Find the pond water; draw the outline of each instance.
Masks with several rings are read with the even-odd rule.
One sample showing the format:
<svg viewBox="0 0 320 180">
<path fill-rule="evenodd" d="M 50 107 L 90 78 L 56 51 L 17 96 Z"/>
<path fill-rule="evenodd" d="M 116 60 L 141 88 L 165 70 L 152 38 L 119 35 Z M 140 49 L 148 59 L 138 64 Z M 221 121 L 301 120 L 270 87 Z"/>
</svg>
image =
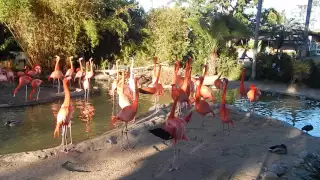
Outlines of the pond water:
<svg viewBox="0 0 320 180">
<path fill-rule="evenodd" d="M 55 116 L 59 109 L 63 101 L 61 100 L 56 102 L 38 106 L 15 108 L 6 108 L 0 109 L 0 138 L 0 154 L 4 154 L 42 149 L 58 146 L 61 142 L 61 138 L 53 138 L 53 133 L 56 122 Z M 75 110 L 72 127 L 73 142 L 75 143 L 98 136 L 114 128 L 110 124 L 110 118 L 113 108 L 112 97 L 110 97 L 106 88 L 100 85 L 101 93 L 100 95 L 90 97 L 90 101 L 86 104 L 82 97 L 72 99 Z M 310 132 L 311 135 L 320 136 L 320 124 L 318 120 L 320 113 L 320 102 L 308 100 L 302 100 L 298 98 L 278 95 L 273 96 L 267 94 L 262 96 L 260 100 L 255 106 L 255 113 L 270 116 L 274 118 L 288 122 L 298 128 L 300 128 L 307 124 L 313 124 L 314 130 Z M 238 95 L 236 90 L 229 90 L 227 94 L 227 102 L 236 106 L 246 111 L 248 106 L 248 101 L 242 101 L 237 99 Z M 153 98 L 149 95 L 140 95 L 139 102 L 139 107 L 138 114 L 147 112 L 153 104 Z M 16 120 L 23 121 L 22 124 L 12 127 L 7 127 L 3 125 L 8 120 Z M 164 96 L 160 98 L 160 103 L 172 103 L 170 92 L 166 92 Z"/>
</svg>

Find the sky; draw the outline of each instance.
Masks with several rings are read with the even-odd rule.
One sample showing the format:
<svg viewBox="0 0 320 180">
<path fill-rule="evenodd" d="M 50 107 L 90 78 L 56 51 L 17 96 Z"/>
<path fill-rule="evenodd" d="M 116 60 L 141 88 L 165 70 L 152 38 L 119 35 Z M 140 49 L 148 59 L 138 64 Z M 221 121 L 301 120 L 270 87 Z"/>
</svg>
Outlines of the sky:
<svg viewBox="0 0 320 180">
<path fill-rule="evenodd" d="M 306 5 L 308 2 L 308 0 L 290 0 L 290 2 L 286 0 L 264 0 L 263 3 L 263 8 L 274 8 L 278 11 L 280 12 L 283 10 L 285 10 L 288 17 L 290 18 L 290 15 L 292 11 L 294 11 L 297 5 Z M 138 0 L 138 1 L 147 12 L 151 7 L 152 9 L 152 3 L 154 8 L 163 7 L 161 6 L 165 6 L 172 0 Z M 315 25 L 314 29 L 320 29 L 320 22 Z"/>
</svg>

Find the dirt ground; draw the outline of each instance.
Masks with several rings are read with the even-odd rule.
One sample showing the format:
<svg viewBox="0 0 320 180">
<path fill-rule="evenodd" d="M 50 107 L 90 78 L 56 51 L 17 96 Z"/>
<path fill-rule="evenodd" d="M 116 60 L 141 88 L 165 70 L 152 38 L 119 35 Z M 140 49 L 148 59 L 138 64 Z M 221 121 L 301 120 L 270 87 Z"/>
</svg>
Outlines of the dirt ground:
<svg viewBox="0 0 320 180">
<path fill-rule="evenodd" d="M 230 136 L 223 130 L 218 114 L 218 107 L 214 107 L 217 117 L 207 116 L 204 121 L 205 128 L 200 128 L 201 117 L 195 112 L 187 128 L 188 141 L 180 141 L 177 146 L 180 150 L 178 161 L 180 169 L 169 173 L 173 149 L 170 141 L 165 141 L 151 134 L 147 130 L 162 126 L 169 111 L 169 107 L 164 107 L 156 115 L 152 112 L 137 119 L 137 123 L 130 128 L 129 137 L 131 144 L 135 145 L 133 149 L 126 149 L 126 141 L 124 141 L 124 150 L 121 146 L 121 142 L 114 144 L 108 143 L 114 138 L 120 139 L 118 130 L 75 145 L 69 153 L 64 153 L 58 148 L 0 156 L 0 179 L 6 180 L 17 179 L 39 180 L 80 179 L 92 180 L 130 179 L 144 180 L 159 179 L 169 180 L 178 179 L 187 179 L 194 180 L 205 179 L 216 180 L 220 179 L 245 180 L 260 179 L 260 175 L 270 168 L 273 163 L 284 163 L 288 168 L 286 172 L 280 179 L 299 180 L 292 173 L 293 164 L 302 150 L 315 151 L 320 151 L 320 138 L 313 137 L 306 134 L 302 134 L 301 131 L 283 122 L 240 111 L 232 107 L 230 118 L 235 121 L 235 125 L 230 131 Z M 268 147 L 281 143 L 285 144 L 288 149 L 288 155 L 280 155 L 268 152 Z"/>
</svg>

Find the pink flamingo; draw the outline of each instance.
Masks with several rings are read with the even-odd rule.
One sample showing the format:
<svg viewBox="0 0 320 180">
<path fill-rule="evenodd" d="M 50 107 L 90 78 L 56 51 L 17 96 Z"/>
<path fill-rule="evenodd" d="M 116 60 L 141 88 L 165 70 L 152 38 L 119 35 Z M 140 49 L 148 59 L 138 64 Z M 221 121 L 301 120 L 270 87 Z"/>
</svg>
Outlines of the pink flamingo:
<svg viewBox="0 0 320 180">
<path fill-rule="evenodd" d="M 73 56 L 70 56 L 69 59 L 70 63 L 70 67 L 65 74 L 65 76 L 69 81 L 69 86 L 70 84 L 70 80 L 71 80 L 74 73 L 73 61 L 71 60 L 73 60 Z"/>
<path fill-rule="evenodd" d="M 202 115 L 203 118 L 202 119 L 201 126 L 204 127 L 203 124 L 205 114 L 206 115 L 210 113 L 214 116 L 215 116 L 214 113 L 207 102 L 205 100 L 201 100 L 200 93 L 201 87 L 203 83 L 204 78 L 202 77 L 200 77 L 199 80 L 200 80 L 200 84 L 197 88 L 196 90 L 195 105 L 195 110 L 201 115 Z"/>
<path fill-rule="evenodd" d="M 83 58 L 81 56 L 81 59 L 80 57 L 78 61 L 80 65 L 80 70 L 78 71 L 77 72 L 74 78 L 74 82 L 77 78 L 78 79 L 79 85 L 80 90 L 81 88 L 81 80 L 84 75 L 85 75 L 83 69 L 82 62 Z"/>
<path fill-rule="evenodd" d="M 165 125 L 163 129 L 170 134 L 173 138 L 174 153 L 173 157 L 172 166 L 169 171 L 178 170 L 179 168 L 175 166 L 176 156 L 176 145 L 179 139 L 180 140 L 188 140 L 186 136 L 186 126 L 189 121 L 190 121 L 192 114 L 192 112 L 191 112 L 183 119 L 179 117 L 175 117 L 175 111 L 178 100 L 178 98 L 177 96 L 174 100 L 171 110 Z"/>
<path fill-rule="evenodd" d="M 37 88 L 37 96 L 36 100 L 38 100 L 40 91 L 40 86 L 43 82 L 42 80 L 38 79 L 33 79 L 31 82 L 32 90 L 29 96 L 30 96 L 30 100 L 34 99 L 32 97 L 36 90 Z"/>
<path fill-rule="evenodd" d="M 55 80 L 58 80 L 58 93 L 60 93 L 60 80 L 62 80 L 63 76 L 62 72 L 60 70 L 59 64 L 60 58 L 59 56 L 55 56 L 56 58 L 55 68 L 53 72 L 51 74 L 48 79 L 49 82 L 52 77 L 53 80 L 57 79 Z"/>
<path fill-rule="evenodd" d="M 229 124 L 231 124 L 233 128 L 234 124 L 234 121 L 229 119 L 229 117 L 230 109 L 226 107 L 226 96 L 227 86 L 228 82 L 224 82 L 222 86 L 223 86 L 222 98 L 221 102 L 220 111 L 220 118 L 223 125 L 223 131 L 224 129 L 224 124 L 227 124 L 228 126 L 229 135 L 230 135 Z"/>
<path fill-rule="evenodd" d="M 83 86 L 85 92 L 84 95 L 85 100 L 88 100 L 90 91 L 90 85 L 89 78 L 86 76 L 84 77 Z M 88 62 L 86 62 L 86 75 L 88 71 L 88 66 L 89 66 Z"/>
<path fill-rule="evenodd" d="M 60 126 L 62 129 L 62 143 L 63 149 L 64 151 L 68 151 L 66 147 L 67 145 L 67 133 L 68 129 L 66 128 L 69 128 L 70 132 L 70 137 L 71 143 L 69 144 L 72 144 L 71 122 L 72 114 L 73 116 L 74 109 L 71 102 L 70 95 L 70 91 L 68 87 L 68 80 L 69 79 L 65 78 L 63 80 L 63 86 L 65 97 L 64 96 L 64 101 L 57 115 L 57 121 L 56 126 L 54 132 L 54 138 L 55 138 L 57 134 L 59 138 L 60 130 Z"/>
<path fill-rule="evenodd" d="M 21 76 L 19 79 L 19 83 L 17 87 L 15 89 L 13 93 L 13 97 L 15 97 L 16 94 L 19 89 L 23 86 L 25 86 L 26 88 L 25 101 L 27 101 L 27 89 L 27 85 L 31 83 L 32 79 L 30 76 L 29 76 L 23 75 L 25 76 Z"/>
<path fill-rule="evenodd" d="M 117 121 L 121 121 L 125 123 L 125 126 L 123 131 L 122 132 L 122 137 L 125 132 L 126 134 L 127 139 L 128 143 L 128 147 L 129 145 L 129 141 L 127 133 L 128 132 L 127 128 L 127 124 L 131 121 L 134 120 L 138 109 L 138 105 L 139 93 L 137 85 L 137 79 L 134 79 L 135 87 L 135 98 L 132 104 L 133 105 L 129 105 L 123 108 L 116 116 L 112 117 L 112 119 L 111 124 L 114 125 Z"/>
<path fill-rule="evenodd" d="M 93 61 L 92 63 L 93 58 L 91 58 L 89 59 L 90 67 L 90 71 L 86 71 L 85 78 L 88 78 L 90 82 L 90 79 L 94 76 L 93 67 Z"/>
</svg>

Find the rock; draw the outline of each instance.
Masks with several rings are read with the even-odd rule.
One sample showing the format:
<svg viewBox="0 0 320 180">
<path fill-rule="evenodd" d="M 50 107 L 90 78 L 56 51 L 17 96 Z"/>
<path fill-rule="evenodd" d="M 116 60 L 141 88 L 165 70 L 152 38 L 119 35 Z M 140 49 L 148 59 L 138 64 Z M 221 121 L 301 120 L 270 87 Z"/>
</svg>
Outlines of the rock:
<svg viewBox="0 0 320 180">
<path fill-rule="evenodd" d="M 107 142 L 113 145 L 116 144 L 117 144 L 117 138 L 115 136 L 111 136 L 111 137 L 107 139 Z"/>
<path fill-rule="evenodd" d="M 132 137 L 137 137 L 139 135 L 139 131 L 135 129 L 134 129 L 130 131 L 130 135 L 134 136 Z"/>
<path fill-rule="evenodd" d="M 86 170 L 82 167 L 81 166 L 69 161 L 68 161 L 66 162 L 65 163 L 61 165 L 61 167 L 69 171 L 76 172 L 91 172 Z"/>
<path fill-rule="evenodd" d="M 299 158 L 303 159 L 310 153 L 306 150 L 305 150 L 301 152 L 300 152 L 298 156 Z"/>
<path fill-rule="evenodd" d="M 285 173 L 286 167 L 285 165 L 281 164 L 273 164 L 271 168 L 270 167 L 270 171 L 271 171 L 277 174 L 279 177 Z"/>
<path fill-rule="evenodd" d="M 269 171 L 267 172 L 262 176 L 262 180 L 274 180 L 278 179 L 278 177 L 276 173 Z"/>
</svg>

